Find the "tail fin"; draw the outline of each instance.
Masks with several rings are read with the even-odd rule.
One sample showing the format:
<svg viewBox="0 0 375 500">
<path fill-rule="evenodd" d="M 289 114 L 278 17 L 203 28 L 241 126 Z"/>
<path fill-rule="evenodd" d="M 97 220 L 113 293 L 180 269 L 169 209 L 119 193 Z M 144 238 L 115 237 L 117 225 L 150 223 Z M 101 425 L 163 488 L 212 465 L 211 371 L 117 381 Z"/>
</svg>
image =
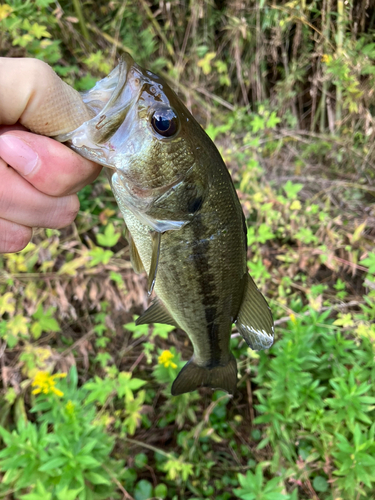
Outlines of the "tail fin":
<svg viewBox="0 0 375 500">
<path fill-rule="evenodd" d="M 182 369 L 173 383 L 171 391 L 173 395 L 179 395 L 196 390 L 200 387 L 209 387 L 215 389 L 221 389 L 233 394 L 235 391 L 237 383 L 237 363 L 232 353 L 228 364 L 224 366 L 218 366 L 211 369 L 199 366 L 191 359 Z"/>
</svg>

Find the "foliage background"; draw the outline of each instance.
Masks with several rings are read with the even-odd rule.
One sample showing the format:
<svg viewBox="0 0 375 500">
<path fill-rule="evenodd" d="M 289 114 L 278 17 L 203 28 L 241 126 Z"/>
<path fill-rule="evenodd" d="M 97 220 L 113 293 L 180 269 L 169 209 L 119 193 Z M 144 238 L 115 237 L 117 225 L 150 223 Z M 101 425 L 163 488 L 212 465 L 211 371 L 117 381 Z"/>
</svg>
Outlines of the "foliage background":
<svg viewBox="0 0 375 500">
<path fill-rule="evenodd" d="M 218 146 L 234 179 L 247 218 L 250 272 L 270 303 L 277 324 L 276 342 L 268 352 L 252 353 L 233 331 L 232 347 L 239 365 L 238 392 L 232 397 L 207 390 L 172 398 L 169 386 L 192 350 L 184 334 L 164 325 L 135 327 L 133 320 L 146 306 L 145 277 L 132 273 L 120 214 L 104 177 L 80 192 L 81 210 L 75 224 L 61 231 L 41 230 L 22 253 L 0 256 L 0 498 L 33 500 L 121 498 L 285 500 L 299 499 L 346 500 L 372 498 L 375 480 L 375 376 L 374 357 L 375 329 L 374 80 L 375 76 L 374 1 L 311 0 L 273 1 L 203 0 L 97 1 L 7 0 L 0 5 L 0 56 L 37 57 L 47 61 L 63 79 L 80 90 L 90 88 L 97 79 L 107 74 L 123 51 L 131 52 L 136 61 L 168 79 Z"/>
</svg>

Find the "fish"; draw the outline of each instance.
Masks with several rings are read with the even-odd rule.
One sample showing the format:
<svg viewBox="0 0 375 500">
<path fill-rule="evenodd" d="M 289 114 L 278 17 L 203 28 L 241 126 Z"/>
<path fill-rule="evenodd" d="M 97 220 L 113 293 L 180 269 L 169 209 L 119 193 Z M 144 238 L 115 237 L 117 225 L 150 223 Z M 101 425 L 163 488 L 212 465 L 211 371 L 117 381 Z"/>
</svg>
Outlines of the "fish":
<svg viewBox="0 0 375 500">
<path fill-rule="evenodd" d="M 172 384 L 171 395 L 180 395 L 205 387 L 220 389 L 233 395 L 237 385 L 237 362 L 229 347 L 233 323 L 250 348 L 255 350 L 266 349 L 272 345 L 274 337 L 274 323 L 269 305 L 249 274 L 247 268 L 247 230 L 245 217 L 229 172 L 215 145 L 176 94 L 161 77 L 137 65 L 129 54 L 125 54 L 112 72 L 82 96 L 92 118 L 73 131 L 55 137 L 62 142 L 67 142 L 77 153 L 106 167 L 110 185 L 123 216 L 129 242 L 131 261 L 135 272 L 147 271 L 149 295 L 155 290 L 155 297 L 148 308 L 136 321 L 137 325 L 159 323 L 172 325 L 186 332 L 193 346 L 193 356 L 183 367 Z"/>
</svg>

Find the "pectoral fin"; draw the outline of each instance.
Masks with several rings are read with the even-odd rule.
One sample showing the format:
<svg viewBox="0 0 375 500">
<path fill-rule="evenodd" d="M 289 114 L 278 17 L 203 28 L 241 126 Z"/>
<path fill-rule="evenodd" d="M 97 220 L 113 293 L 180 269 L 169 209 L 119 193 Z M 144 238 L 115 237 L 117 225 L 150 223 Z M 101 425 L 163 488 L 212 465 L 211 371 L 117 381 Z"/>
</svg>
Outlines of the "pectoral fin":
<svg viewBox="0 0 375 500">
<path fill-rule="evenodd" d="M 192 358 L 182 369 L 173 383 L 171 391 L 172 395 L 178 395 L 194 391 L 201 387 L 208 387 L 214 389 L 221 389 L 233 394 L 235 391 L 237 383 L 237 362 L 232 354 L 226 366 L 218 366 L 210 369 L 196 364 Z"/>
<path fill-rule="evenodd" d="M 134 271 L 138 274 L 142 273 L 144 271 L 144 267 L 142 262 L 138 251 L 136 247 L 133 239 L 129 231 L 127 230 L 126 236 L 128 240 L 129 244 L 130 254 L 130 258 Z"/>
<path fill-rule="evenodd" d="M 157 297 L 152 303 L 148 309 L 136 320 L 136 325 L 149 324 L 158 323 L 170 325 L 177 327 L 179 327 L 178 325 L 171 316 L 163 304 Z"/>
<path fill-rule="evenodd" d="M 271 311 L 265 299 L 248 273 L 245 278 L 246 281 L 245 286 L 243 299 L 239 313 L 235 321 L 237 328 L 251 349 L 256 350 L 268 349 L 273 344 L 274 332 L 274 325 Z"/>
<path fill-rule="evenodd" d="M 153 290 L 156 278 L 157 270 L 159 259 L 160 251 L 161 237 L 161 233 L 155 231 L 151 232 L 152 244 L 152 252 L 150 268 L 148 275 L 148 294 L 150 295 Z"/>
</svg>

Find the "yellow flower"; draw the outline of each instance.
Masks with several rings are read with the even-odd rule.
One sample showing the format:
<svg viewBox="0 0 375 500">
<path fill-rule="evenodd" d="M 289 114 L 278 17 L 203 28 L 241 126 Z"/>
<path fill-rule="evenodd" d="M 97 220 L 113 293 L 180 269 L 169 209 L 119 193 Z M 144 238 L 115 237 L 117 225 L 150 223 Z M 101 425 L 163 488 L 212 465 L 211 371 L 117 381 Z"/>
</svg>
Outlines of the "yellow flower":
<svg viewBox="0 0 375 500">
<path fill-rule="evenodd" d="M 290 208 L 292 210 L 300 210 L 301 208 L 301 204 L 299 200 L 294 200 L 291 205 Z"/>
<path fill-rule="evenodd" d="M 262 193 L 258 192 L 253 195 L 253 199 L 256 203 L 261 202 L 263 201 L 263 197 L 264 198 Z"/>
<path fill-rule="evenodd" d="M 11 6 L 5 4 L 0 6 L 0 21 L 1 21 L 7 17 L 13 10 Z"/>
<path fill-rule="evenodd" d="M 290 319 L 293 324 L 297 324 L 297 321 L 295 316 L 293 313 L 289 315 Z"/>
<path fill-rule="evenodd" d="M 75 411 L 75 407 L 74 403 L 70 400 L 66 403 L 65 408 L 66 410 L 69 415 L 71 416 L 73 415 Z"/>
<path fill-rule="evenodd" d="M 177 364 L 176 364 L 171 360 L 175 357 L 174 356 L 172 352 L 168 350 L 164 350 L 161 354 L 158 359 L 158 363 L 165 365 L 163 366 L 167 368 L 170 366 L 175 369 L 176 367 L 177 369 Z"/>
<path fill-rule="evenodd" d="M 321 58 L 321 62 L 325 63 L 329 63 L 331 58 L 330 57 L 328 54 L 323 54 Z"/>
<path fill-rule="evenodd" d="M 46 371 L 38 371 L 36 374 L 32 383 L 32 387 L 36 387 L 32 392 L 34 395 L 42 393 L 45 394 L 53 393 L 59 397 L 63 397 L 63 392 L 55 387 L 56 385 L 56 379 L 66 378 L 67 374 L 63 373 L 52 375 Z"/>
</svg>

